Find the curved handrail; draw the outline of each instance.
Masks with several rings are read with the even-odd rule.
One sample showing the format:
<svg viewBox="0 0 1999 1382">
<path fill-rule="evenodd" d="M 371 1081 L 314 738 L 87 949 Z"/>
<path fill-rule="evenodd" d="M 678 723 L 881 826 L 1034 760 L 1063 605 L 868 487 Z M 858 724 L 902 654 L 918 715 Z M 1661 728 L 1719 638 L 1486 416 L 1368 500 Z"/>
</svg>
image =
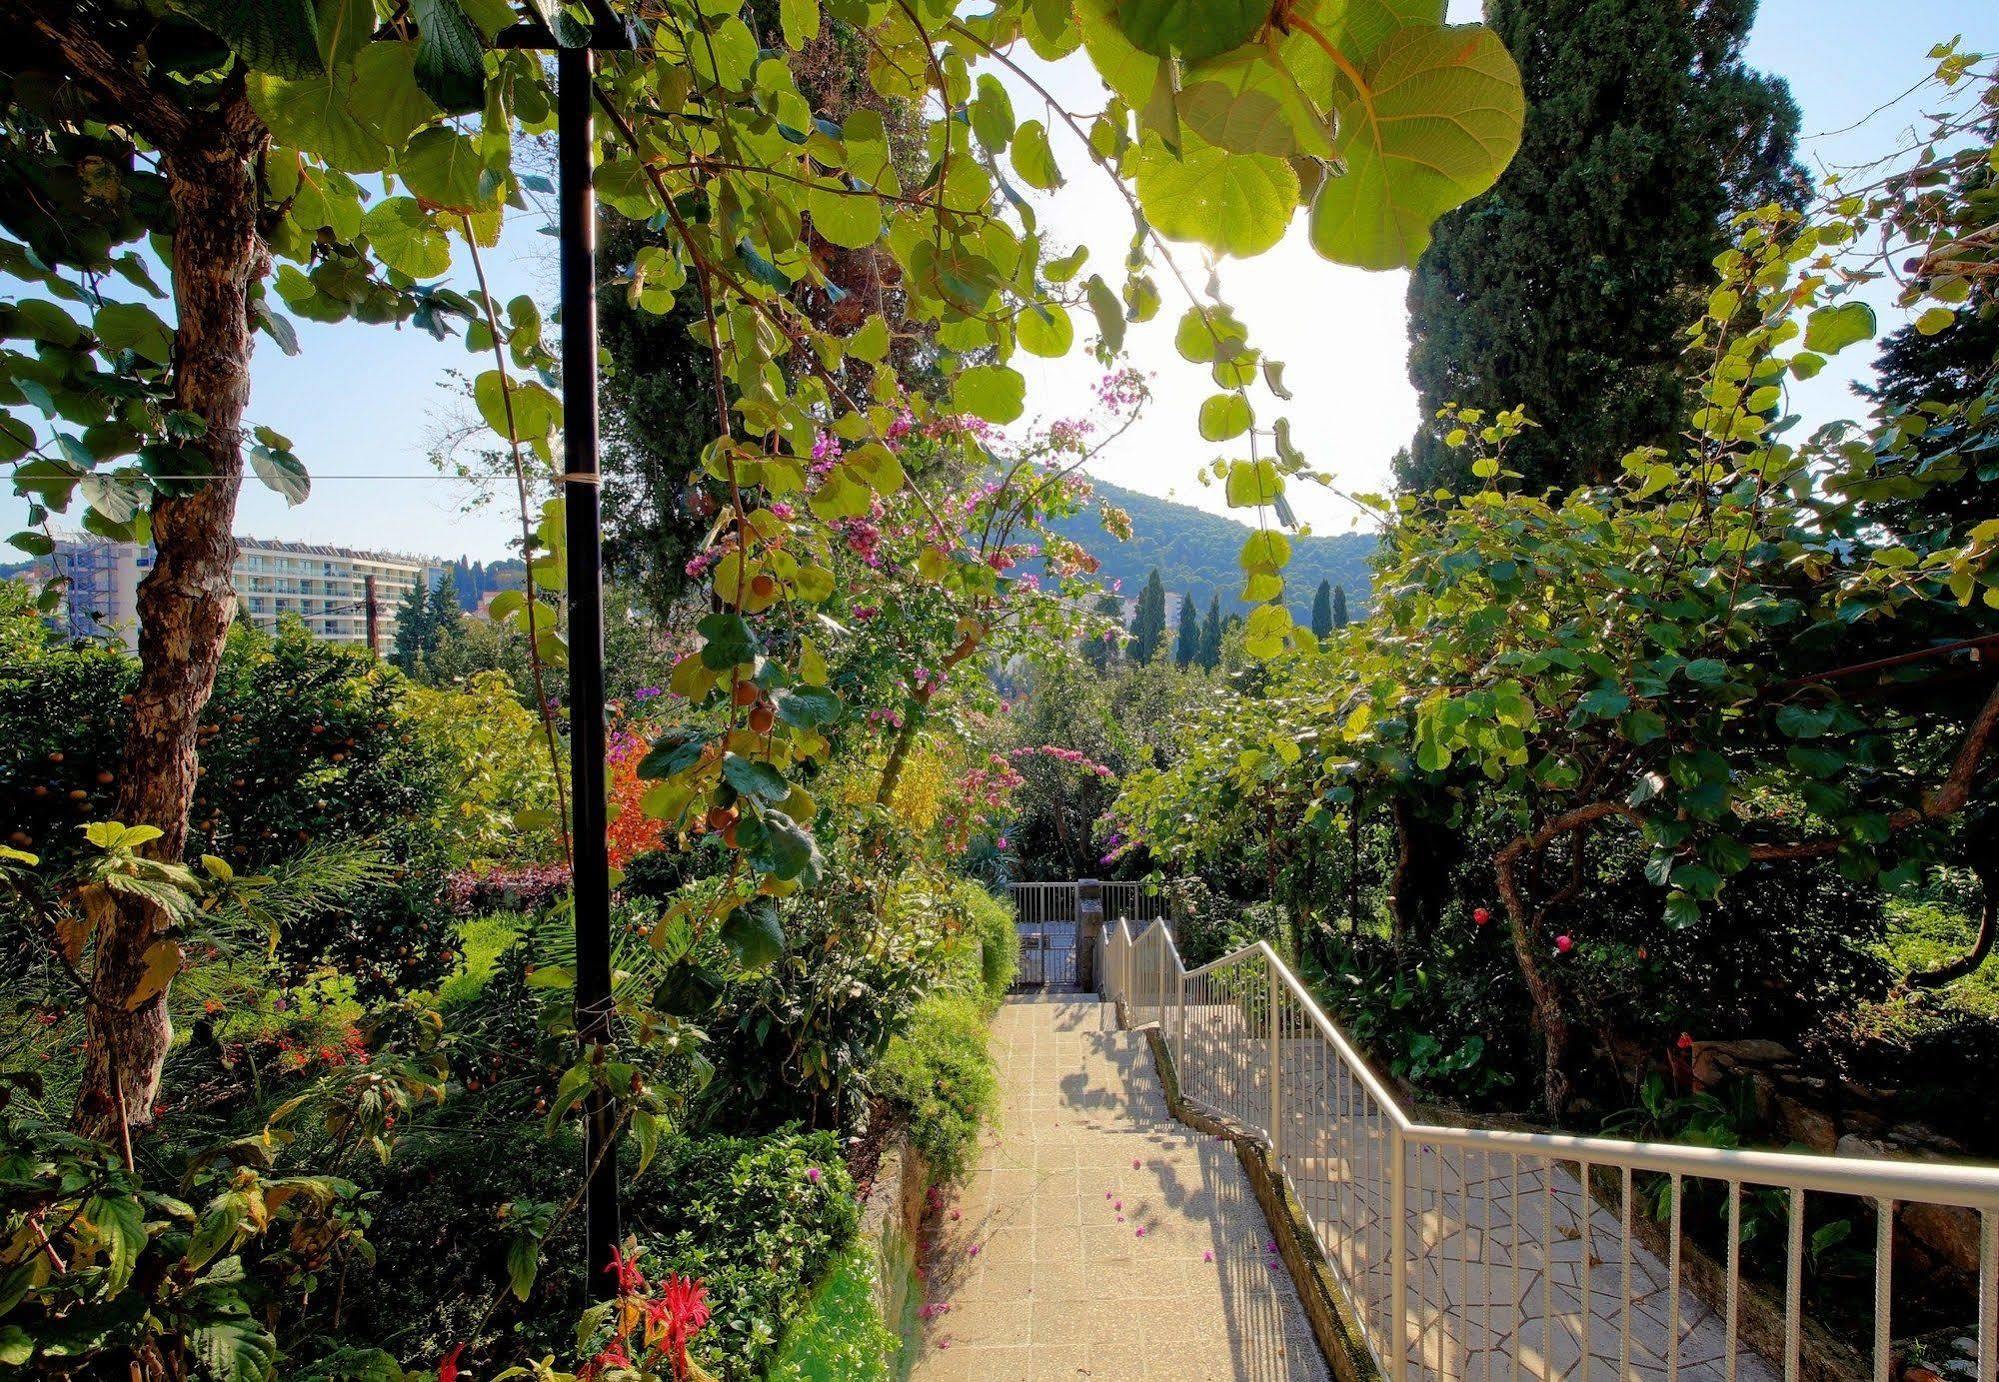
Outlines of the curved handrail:
<svg viewBox="0 0 1999 1382">
<path fill-rule="evenodd" d="M 1999 1211 L 1999 1165 L 1903 1161 L 1811 1152 L 1783 1152 L 1750 1148 L 1717 1148 L 1612 1137 L 1456 1127 L 1422 1122 L 1411 1116 L 1355 1046 L 1267 941 L 1259 940 L 1191 970 L 1179 968 L 1179 977 L 1191 980 L 1260 954 L 1324 1040 L 1330 1043 L 1397 1131 L 1409 1139 L 1429 1146 L 1534 1154 L 1644 1171 L 1671 1172 L 1742 1184 L 1790 1187 L 1883 1200 L 1917 1201 Z M 1164 938 L 1177 967 L 1180 959 L 1168 929 Z M 1166 927 L 1161 920 L 1146 930 Z"/>
</svg>

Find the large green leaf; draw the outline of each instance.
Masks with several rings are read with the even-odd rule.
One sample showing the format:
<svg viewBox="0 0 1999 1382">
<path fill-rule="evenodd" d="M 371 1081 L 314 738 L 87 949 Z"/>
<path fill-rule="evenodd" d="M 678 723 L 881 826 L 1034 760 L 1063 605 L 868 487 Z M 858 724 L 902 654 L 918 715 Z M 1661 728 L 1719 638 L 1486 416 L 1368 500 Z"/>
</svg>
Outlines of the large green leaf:
<svg viewBox="0 0 1999 1382">
<path fill-rule="evenodd" d="M 962 372 L 953 383 L 953 401 L 957 408 L 994 423 L 1005 424 L 1017 419 L 1024 409 L 1025 381 L 1019 373 L 1005 366 L 979 366 Z"/>
<path fill-rule="evenodd" d="M 1193 61 L 1241 46 L 1261 28 L 1270 14 L 1269 0 L 1121 0 L 1117 7 L 1117 21 L 1125 36 L 1140 50 L 1162 57 L 1174 55 Z"/>
<path fill-rule="evenodd" d="M 300 78 L 325 71 L 317 18 L 312 0 L 179 0 L 175 8 L 215 32 L 251 69 L 290 78 Z"/>
<path fill-rule="evenodd" d="M 481 36 L 456 0 L 414 0 L 413 9 L 420 35 L 415 58 L 414 75 L 417 85 L 440 109 L 449 114 L 467 114 L 480 110 L 484 102 L 484 57 Z"/>
<path fill-rule="evenodd" d="M 1177 156 L 1155 135 L 1148 134 L 1137 156 L 1135 178 L 1140 205 L 1151 222 L 1167 238 L 1201 243 L 1219 253 L 1250 257 L 1274 246 L 1282 237 L 1300 197 L 1298 176 L 1286 159 L 1257 154 L 1234 154 L 1189 135 Z"/>
<path fill-rule="evenodd" d="M 1435 218 L 1491 187 L 1518 148 L 1524 105 L 1517 67 L 1495 33 L 1481 25 L 1406 28 L 1391 36 L 1360 70 L 1362 85 L 1344 82 L 1336 89 L 1337 149 L 1347 172 L 1323 180 L 1311 212 L 1311 240 L 1326 258 L 1375 270 L 1411 266 L 1427 246 Z"/>
<path fill-rule="evenodd" d="M 1815 352 L 1831 354 L 1873 336 L 1876 329 L 1876 319 L 1873 310 L 1866 302 L 1850 300 L 1844 303 L 1817 307 L 1807 318 L 1804 337 L 1806 347 Z"/>
<path fill-rule="evenodd" d="M 422 131 L 413 137 L 397 162 L 397 171 L 410 191 L 425 202 L 452 212 L 467 213 L 492 210 L 499 206 L 499 185 L 481 185 L 486 167 L 475 142 L 447 126 L 440 126 Z"/>
<path fill-rule="evenodd" d="M 744 969 L 759 969 L 773 962 L 782 955 L 784 947 L 783 931 L 774 909 L 764 906 L 734 910 L 724 921 L 720 929 L 721 939 Z"/>
<path fill-rule="evenodd" d="M 1021 177 L 1032 186 L 1045 191 L 1061 187 L 1063 179 L 1050 147 L 1045 127 L 1038 120 L 1030 120 L 1021 124 L 1014 133 L 1010 154 L 1012 164 Z"/>
<path fill-rule="evenodd" d="M 808 206 L 815 228 L 829 243 L 849 249 L 865 248 L 879 237 L 882 227 L 881 204 L 872 196 L 844 192 L 834 183 L 815 185 L 808 194 Z"/>
<path fill-rule="evenodd" d="M 364 216 L 362 226 L 373 250 L 385 265 L 414 279 L 435 277 L 447 272 L 451 262 L 449 243 L 430 215 L 413 197 L 394 197 L 379 203 Z"/>
</svg>

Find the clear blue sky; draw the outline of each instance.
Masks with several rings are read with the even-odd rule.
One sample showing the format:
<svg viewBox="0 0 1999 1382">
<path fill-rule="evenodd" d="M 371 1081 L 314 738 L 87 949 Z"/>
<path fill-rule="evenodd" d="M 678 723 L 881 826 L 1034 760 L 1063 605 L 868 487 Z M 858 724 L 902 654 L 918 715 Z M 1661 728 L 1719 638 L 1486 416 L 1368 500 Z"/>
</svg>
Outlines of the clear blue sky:
<svg viewBox="0 0 1999 1382">
<path fill-rule="evenodd" d="M 473 486 L 438 478 L 426 458 L 439 431 L 462 412 L 461 387 L 447 372 L 481 368 L 456 341 L 441 343 L 413 329 L 297 323 L 304 353 L 290 360 L 262 341 L 255 364 L 251 418 L 288 434 L 315 478 L 312 498 L 295 510 L 255 483 L 246 485 L 237 531 L 262 536 L 485 558 L 501 556 L 515 523 L 504 488 L 484 511 L 465 511 Z M 1229 266 L 1224 282 L 1250 327 L 1288 364 L 1287 379 L 1299 396 L 1292 427 L 1314 463 L 1335 470 L 1353 490 L 1384 486 L 1390 455 L 1413 431 L 1417 410 L 1405 373 L 1404 274 L 1370 275 L 1329 265 L 1289 241 L 1261 262 Z M 1999 49 L 1999 6 L 1984 0 L 1764 0 L 1749 59 L 1792 84 L 1807 136 L 1852 125 L 1914 83 L 1926 70 L 1930 44 L 1961 32 L 1972 47 Z M 1205 389 L 1195 380 L 1180 389 L 1168 336 L 1177 313 L 1171 303 L 1158 319 L 1133 334 L 1135 359 L 1151 371 L 1163 400 L 1149 421 L 1095 467 L 1107 480 L 1215 508 L 1219 497 L 1191 483 L 1207 452 L 1192 427 L 1192 409 Z M 547 304 L 554 298 L 553 244 L 532 216 L 519 215 L 486 266 L 501 297 L 527 290 Z M 1098 264 L 1118 262 L 1125 237 L 1101 190 L 1078 177 L 1043 212 L 1044 235 L 1106 241 L 1092 256 Z M 1799 151 L 1809 166 L 1849 163 L 1885 152 L 1912 126 L 1919 108 L 1907 102 L 1849 133 L 1804 140 Z M 1030 372 L 1029 415 L 1080 410 L 1089 372 L 1061 364 Z M 1851 412 L 1846 389 L 1865 352 L 1856 351 L 1852 369 L 1822 376 L 1801 403 L 1812 422 Z M 1322 531 L 1341 531 L 1349 520 L 1332 501 L 1314 495 L 1299 508 Z M 24 506 L 9 495 L 0 518 L 18 527 Z M 1081 69 L 1061 80 L 1081 94 L 1092 78 Z M 1452 18 L 1474 18 L 1479 5 L 1452 0 Z M 381 474 L 410 477 L 393 483 L 340 477 Z"/>
</svg>

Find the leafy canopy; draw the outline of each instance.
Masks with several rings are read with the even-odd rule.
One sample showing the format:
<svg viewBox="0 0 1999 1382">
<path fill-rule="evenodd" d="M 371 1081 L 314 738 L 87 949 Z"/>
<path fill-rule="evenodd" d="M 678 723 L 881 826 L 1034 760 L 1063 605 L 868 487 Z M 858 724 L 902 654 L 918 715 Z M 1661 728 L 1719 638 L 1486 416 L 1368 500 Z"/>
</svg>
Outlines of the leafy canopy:
<svg viewBox="0 0 1999 1382">
<path fill-rule="evenodd" d="M 950 0 L 786 2 L 775 23 L 727 0 L 664 0 L 623 12 L 635 46 L 598 57 L 596 190 L 603 204 L 656 234 L 627 268 L 631 300 L 648 313 L 693 309 L 692 335 L 712 352 L 716 407 L 699 465 L 731 498 L 714 527 L 713 612 L 672 683 L 691 704 L 723 707 L 726 728 L 678 745 L 647 807 L 671 818 L 727 821 L 741 883 L 730 906 L 797 888 L 818 866 L 796 784 L 827 751 L 844 709 L 799 640 L 766 634 L 833 599 L 837 533 L 909 485 L 893 429 L 933 421 L 940 406 L 885 363 L 884 338 L 913 331 L 935 345 L 951 408 L 996 425 L 1026 410 L 1015 353 L 1063 354 L 1086 313 L 1104 360 L 1160 303 L 1151 275 L 1174 239 L 1223 255 L 1270 248 L 1302 208 L 1322 255 L 1372 268 L 1407 266 L 1423 248 L 1431 219 L 1491 185 L 1517 145 L 1522 117 L 1519 74 L 1489 30 L 1442 24 L 1442 5 L 1293 0 L 1275 7 L 1196 0 L 959 6 Z M 480 416 L 518 460 L 558 473 L 561 406 L 537 306 L 446 286 L 456 250 L 485 248 L 548 187 L 520 158 L 520 141 L 553 128 L 553 69 L 541 55 L 494 41 L 525 17 L 571 45 L 587 37 L 566 10 L 535 0 L 520 12 L 498 0 L 188 2 L 164 17 L 111 7 L 88 21 L 112 49 L 146 34 L 157 94 L 254 123 L 260 218 L 274 271 L 251 287 L 253 320 L 283 351 L 298 349 L 291 320 L 406 322 L 463 342 L 479 363 L 471 385 Z M 139 240 L 168 226 L 161 162 L 112 95 L 68 101 L 59 82 L 17 80 L 5 128 L 11 174 L 62 189 L 57 199 L 9 199 L 0 265 L 33 291 L 0 313 L 8 377 L 0 439 L 37 524 L 77 507 L 93 532 L 146 539 L 151 498 L 201 483 L 203 420 L 176 408 L 173 334 Z M 1231 504 L 1289 524 L 1286 483 L 1312 474 L 1281 420 L 1282 374 L 1214 295 L 1190 299 L 1178 336 L 1183 353 L 1210 364 L 1218 394 L 1202 415 Z M 1042 91 L 1016 55 L 1024 47 L 1045 60 L 1084 50 L 1108 89 L 1103 109 L 1085 118 L 1048 103 L 1133 207 L 1133 251 L 1117 284 L 1045 246 L 1028 192 L 1065 179 L 1042 119 L 1016 119 L 1008 92 Z M 918 130 L 915 157 L 898 157 L 880 111 L 860 106 L 835 120 L 801 88 L 795 55 L 828 28 L 851 40 L 871 89 Z M 864 252 L 890 267 L 904 297 L 899 314 L 835 331 L 799 305 L 809 293 L 839 295 L 827 256 Z M 1291 623 L 1277 597 L 1287 545 L 1261 532 L 1243 558 L 1251 651 L 1281 651 Z M 947 592 L 991 592 L 1006 580 L 934 512 L 919 575 Z M 255 472 L 295 502 L 306 495 L 305 468 L 280 433 L 256 428 Z M 495 603 L 558 665 L 565 655 L 552 606 L 522 594 Z M 540 593 L 563 590 L 561 513 L 542 513 L 531 570 Z M 15 545 L 45 551 L 47 536 L 30 529 Z"/>
</svg>

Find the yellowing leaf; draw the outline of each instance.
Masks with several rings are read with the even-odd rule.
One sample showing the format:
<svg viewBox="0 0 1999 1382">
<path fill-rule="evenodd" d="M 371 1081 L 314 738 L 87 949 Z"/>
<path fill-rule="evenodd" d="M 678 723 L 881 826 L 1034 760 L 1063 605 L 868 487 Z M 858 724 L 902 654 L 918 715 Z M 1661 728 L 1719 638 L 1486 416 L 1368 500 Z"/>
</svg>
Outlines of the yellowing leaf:
<svg viewBox="0 0 1999 1382">
<path fill-rule="evenodd" d="M 138 981 L 126 997 L 124 1005 L 129 1012 L 135 1010 L 165 990 L 168 985 L 181 968 L 183 957 L 180 947 L 173 940 L 161 939 L 153 942 L 142 955 L 142 972 Z"/>
<path fill-rule="evenodd" d="M 1311 240 L 1321 256 L 1372 270 L 1411 266 L 1427 247 L 1434 220 L 1492 186 L 1518 148 L 1524 111 L 1519 71 L 1498 36 L 1482 25 L 1404 28 L 1388 39 L 1361 69 L 1363 88 L 1343 80 L 1336 89 L 1337 154 L 1346 164 L 1346 173 L 1323 180 L 1311 212 Z"/>
</svg>

